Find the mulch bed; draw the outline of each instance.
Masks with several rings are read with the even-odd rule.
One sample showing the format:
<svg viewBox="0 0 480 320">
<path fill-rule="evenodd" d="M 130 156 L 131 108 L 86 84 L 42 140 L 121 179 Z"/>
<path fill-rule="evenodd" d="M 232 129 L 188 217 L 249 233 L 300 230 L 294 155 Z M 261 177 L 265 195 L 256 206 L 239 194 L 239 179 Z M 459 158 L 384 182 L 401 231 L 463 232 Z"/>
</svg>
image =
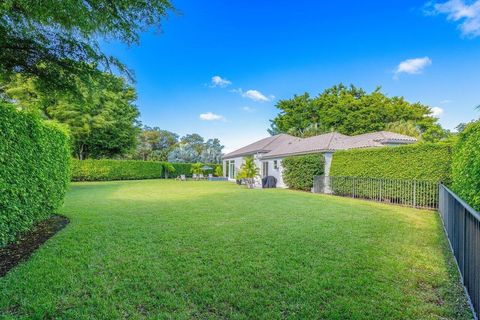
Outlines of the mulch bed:
<svg viewBox="0 0 480 320">
<path fill-rule="evenodd" d="M 68 218 L 58 215 L 54 215 L 46 220 L 40 222 L 29 231 L 20 236 L 16 243 L 13 243 L 3 248 L 0 248 L 0 277 L 2 277 L 11 269 L 21 262 L 28 260 L 32 253 L 51 237 L 66 226 L 69 222 Z"/>
</svg>

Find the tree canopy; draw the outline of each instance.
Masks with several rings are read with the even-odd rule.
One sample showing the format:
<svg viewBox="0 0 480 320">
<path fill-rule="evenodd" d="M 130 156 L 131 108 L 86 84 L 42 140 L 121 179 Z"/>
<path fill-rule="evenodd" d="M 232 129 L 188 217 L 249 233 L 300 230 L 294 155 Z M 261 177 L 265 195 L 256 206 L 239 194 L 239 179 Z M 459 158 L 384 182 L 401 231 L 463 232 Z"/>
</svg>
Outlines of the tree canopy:
<svg viewBox="0 0 480 320">
<path fill-rule="evenodd" d="M 48 93 L 38 89 L 38 83 L 30 77 L 18 74 L 12 77 L 4 87 L 4 98 L 14 101 L 19 107 L 28 111 L 40 113 L 45 119 L 54 120 L 67 125 L 71 138 L 73 154 L 80 159 L 88 157 L 94 158 L 113 157 L 123 155 L 135 146 L 138 129 L 138 120 L 139 112 L 134 102 L 136 98 L 136 91 L 123 78 L 95 70 L 88 82 L 74 77 L 72 85 L 76 87 L 75 94 L 69 91 L 52 91 Z"/>
<path fill-rule="evenodd" d="M 408 129 L 404 124 L 402 128 L 401 123 L 408 123 L 408 127 L 412 125 L 418 130 L 419 137 L 429 141 L 439 140 L 447 134 L 438 123 L 438 119 L 434 118 L 430 107 L 417 103 L 409 103 L 402 97 L 389 97 L 382 93 L 379 88 L 370 93 L 352 85 L 348 87 L 340 84 L 327 89 L 316 97 L 312 98 L 307 92 L 302 95 L 295 95 L 292 99 L 280 100 L 276 106 L 281 112 L 271 121 L 271 127 L 268 131 L 272 134 L 287 133 L 297 136 L 310 136 L 331 131 L 335 131 L 348 135 L 353 135 L 383 130 L 388 127 L 400 130 Z M 397 123 L 396 127 L 390 123 Z"/>
<path fill-rule="evenodd" d="M 138 43 L 140 32 L 152 27 L 159 27 L 161 20 L 173 8 L 169 0 L 63 0 L 32 1 L 28 0 L 8 0 L 0 2 L 0 73 L 5 75 L 19 73 L 33 77 L 49 88 L 75 90 L 77 86 L 71 86 L 73 77 L 78 79 L 88 78 L 94 71 L 91 66 L 104 71 L 114 68 L 127 75 L 131 75 L 127 68 L 116 58 L 103 53 L 99 44 L 100 39 L 118 40 L 129 45 Z"/>
</svg>

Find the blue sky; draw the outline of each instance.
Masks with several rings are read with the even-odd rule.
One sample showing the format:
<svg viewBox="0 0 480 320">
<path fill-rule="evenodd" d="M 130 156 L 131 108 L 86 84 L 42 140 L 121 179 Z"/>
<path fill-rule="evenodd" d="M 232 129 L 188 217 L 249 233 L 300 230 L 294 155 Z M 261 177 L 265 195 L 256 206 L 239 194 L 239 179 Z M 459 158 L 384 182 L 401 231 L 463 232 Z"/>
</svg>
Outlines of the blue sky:
<svg viewBox="0 0 480 320">
<path fill-rule="evenodd" d="M 216 137 L 220 138 L 227 152 L 267 135 L 268 122 L 277 114 L 275 102 L 305 92 L 315 95 L 336 83 L 353 84 L 369 91 L 380 85 L 388 95 L 400 95 L 412 102 L 418 101 L 436 108 L 443 126 L 452 130 L 458 123 L 478 118 L 480 113 L 473 108 L 480 103 L 480 0 L 465 2 L 458 0 L 433 2 L 400 0 L 396 1 L 358 1 L 344 2 L 263 0 L 219 1 L 172 0 L 178 11 L 163 22 L 161 33 L 145 32 L 138 46 L 126 47 L 115 42 L 104 43 L 105 50 L 118 57 L 135 72 L 141 121 L 145 124 L 173 131 L 182 135 L 195 132 L 207 138 Z"/>
</svg>

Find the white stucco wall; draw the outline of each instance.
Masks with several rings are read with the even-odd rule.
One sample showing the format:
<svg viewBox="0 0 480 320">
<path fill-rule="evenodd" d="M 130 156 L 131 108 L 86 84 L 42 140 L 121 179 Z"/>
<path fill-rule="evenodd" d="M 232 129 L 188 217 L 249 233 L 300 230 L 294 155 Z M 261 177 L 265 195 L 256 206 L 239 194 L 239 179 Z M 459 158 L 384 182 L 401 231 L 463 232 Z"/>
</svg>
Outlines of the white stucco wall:
<svg viewBox="0 0 480 320">
<path fill-rule="evenodd" d="M 238 172 L 239 172 L 240 168 L 243 163 L 244 162 L 243 157 L 235 157 L 237 158 L 232 158 L 224 160 L 223 161 L 223 166 L 224 176 L 228 178 L 229 181 L 235 181 L 235 177 Z M 235 176 L 231 178 L 226 176 L 227 169 L 226 168 L 226 163 L 233 160 L 234 162 L 235 160 Z"/>
<path fill-rule="evenodd" d="M 259 169 L 260 173 L 260 176 L 258 180 L 260 180 L 263 176 L 263 163 L 268 161 L 268 176 L 274 176 L 277 180 L 277 188 L 285 188 L 289 187 L 285 183 L 283 177 L 283 158 L 266 159 L 262 159 L 260 154 L 254 155 L 255 163 Z M 226 176 L 226 165 L 227 161 L 234 160 L 235 162 L 235 173 L 238 173 L 239 170 L 244 161 L 244 157 L 239 157 L 223 160 L 223 164 L 224 176 Z M 324 154 L 325 160 L 325 175 L 328 176 L 330 172 L 331 162 L 332 164 L 333 153 L 329 152 Z M 275 159 L 277 162 L 278 168 L 274 170 L 274 163 Z M 228 181 L 235 181 L 235 179 L 228 177 Z M 257 182 L 261 183 L 260 181 Z"/>
<path fill-rule="evenodd" d="M 266 159 L 261 162 L 268 162 L 268 175 L 271 176 L 275 177 L 277 180 L 277 188 L 284 188 L 288 187 L 284 184 L 283 177 L 283 170 L 282 159 L 284 158 L 277 158 L 273 159 Z M 274 167 L 274 163 L 275 159 L 277 162 L 278 167 L 276 170 Z M 263 168 L 261 163 L 259 167 L 261 169 Z"/>
</svg>

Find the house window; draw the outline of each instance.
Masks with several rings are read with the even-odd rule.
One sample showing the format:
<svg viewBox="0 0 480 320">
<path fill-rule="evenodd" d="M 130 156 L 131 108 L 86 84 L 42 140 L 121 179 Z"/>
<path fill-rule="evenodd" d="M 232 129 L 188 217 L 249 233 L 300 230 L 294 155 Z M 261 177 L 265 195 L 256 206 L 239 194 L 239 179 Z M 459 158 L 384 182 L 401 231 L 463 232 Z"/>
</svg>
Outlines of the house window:
<svg viewBox="0 0 480 320">
<path fill-rule="evenodd" d="M 278 170 L 278 162 L 279 161 L 275 160 L 273 162 L 273 168 L 276 170 Z"/>
</svg>

